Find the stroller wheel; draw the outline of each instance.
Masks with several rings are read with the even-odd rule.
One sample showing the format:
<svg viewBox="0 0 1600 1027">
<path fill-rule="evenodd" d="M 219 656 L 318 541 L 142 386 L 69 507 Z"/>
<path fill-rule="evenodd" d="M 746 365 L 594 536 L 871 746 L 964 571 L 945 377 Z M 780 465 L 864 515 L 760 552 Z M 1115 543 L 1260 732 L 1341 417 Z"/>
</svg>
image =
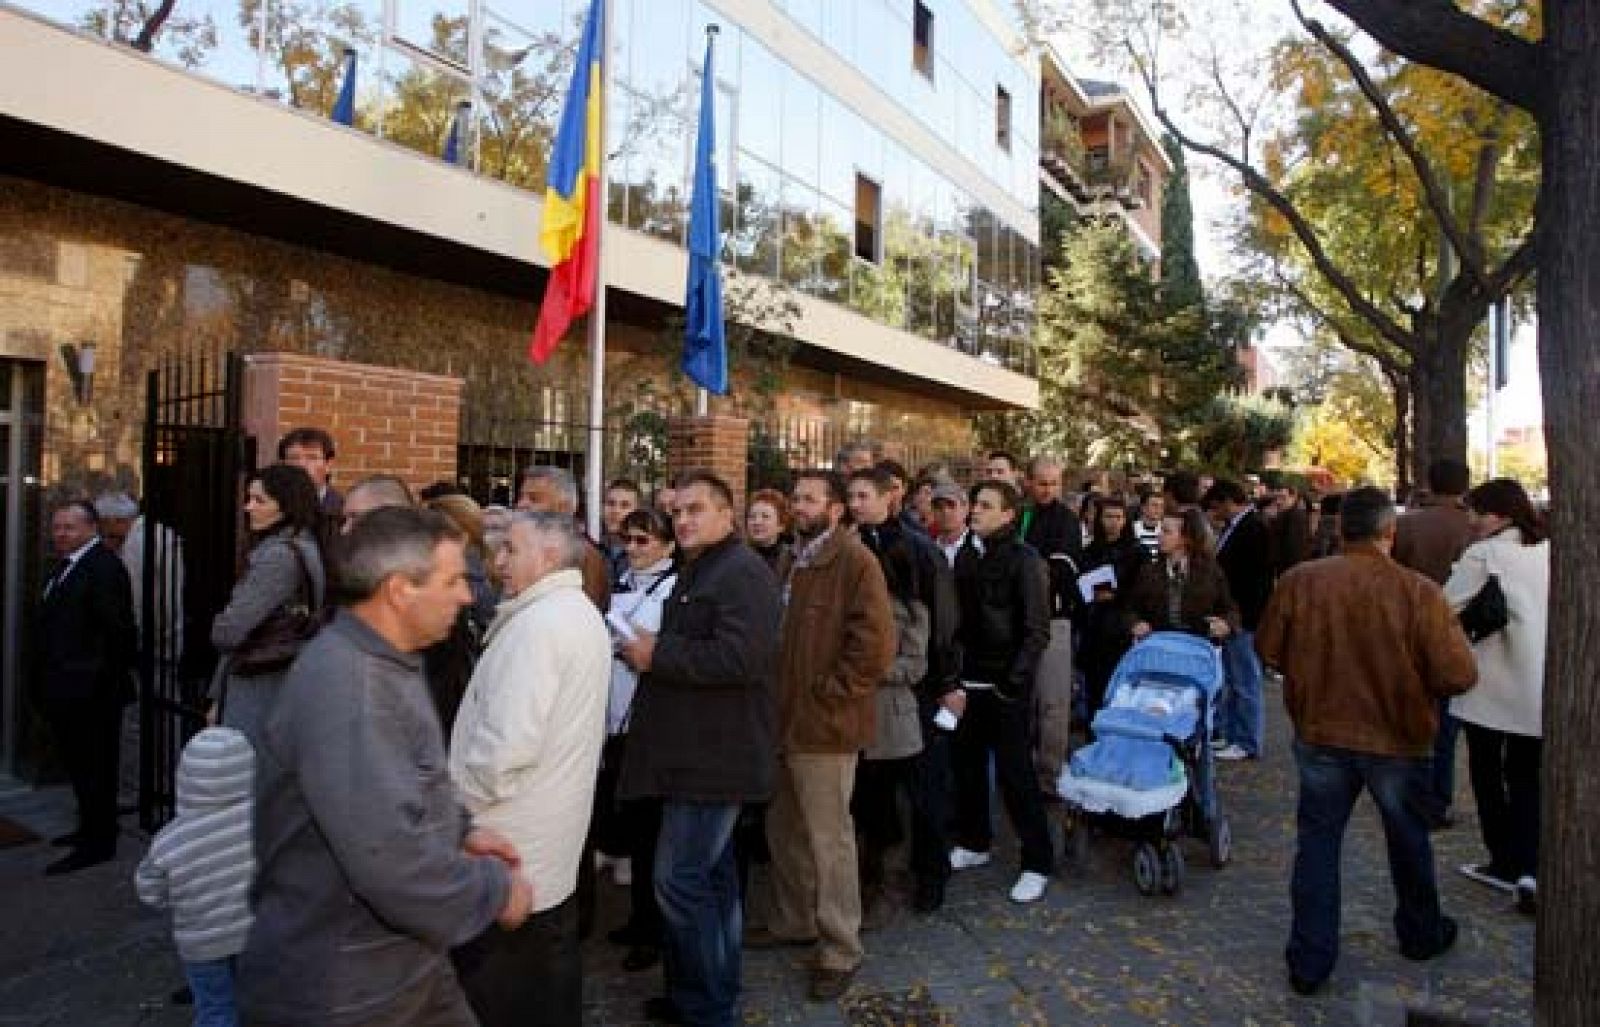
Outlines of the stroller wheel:
<svg viewBox="0 0 1600 1027">
<path fill-rule="evenodd" d="M 1165 894 L 1174 896 L 1181 892 L 1184 883 L 1186 871 L 1185 862 L 1181 847 L 1176 843 L 1167 846 L 1162 854 L 1162 864 L 1161 887 Z"/>
<path fill-rule="evenodd" d="M 1154 895 L 1162 883 L 1163 874 L 1161 857 L 1154 845 L 1146 841 L 1138 844 L 1134 851 L 1133 864 L 1134 881 L 1141 894 L 1148 896 Z"/>
<path fill-rule="evenodd" d="M 1079 869 L 1086 868 L 1089 858 L 1089 832 L 1087 824 L 1082 819 L 1074 818 L 1068 825 L 1065 832 L 1064 847 L 1064 855 L 1069 863 Z"/>
<path fill-rule="evenodd" d="M 1231 860 L 1231 828 L 1227 816 L 1219 815 L 1209 824 L 1208 837 L 1209 852 L 1214 866 L 1220 868 L 1226 865 Z"/>
</svg>

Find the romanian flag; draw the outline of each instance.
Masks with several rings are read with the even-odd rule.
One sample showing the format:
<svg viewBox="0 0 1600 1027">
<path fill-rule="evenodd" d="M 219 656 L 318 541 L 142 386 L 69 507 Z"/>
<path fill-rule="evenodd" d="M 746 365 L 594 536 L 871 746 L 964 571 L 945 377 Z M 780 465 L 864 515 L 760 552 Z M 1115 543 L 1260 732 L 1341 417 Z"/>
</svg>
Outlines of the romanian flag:
<svg viewBox="0 0 1600 1027">
<path fill-rule="evenodd" d="M 556 139 L 549 162 L 540 241 L 551 261 L 551 272 L 528 354 L 535 363 L 543 363 L 558 345 L 572 321 L 586 313 L 594 302 L 597 278 L 598 237 L 604 215 L 605 198 L 598 195 L 602 144 L 601 127 L 603 67 L 603 12 L 606 0 L 592 0 Z"/>
</svg>

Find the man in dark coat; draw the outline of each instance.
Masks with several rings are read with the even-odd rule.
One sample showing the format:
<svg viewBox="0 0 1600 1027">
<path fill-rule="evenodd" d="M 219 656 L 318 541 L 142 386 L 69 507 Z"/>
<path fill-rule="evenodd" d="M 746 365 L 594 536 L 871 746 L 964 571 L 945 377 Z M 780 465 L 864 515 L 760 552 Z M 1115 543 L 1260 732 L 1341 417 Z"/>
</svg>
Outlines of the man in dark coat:
<svg viewBox="0 0 1600 1027">
<path fill-rule="evenodd" d="M 1442 586 L 1448 578 L 1451 569 L 1473 538 L 1464 497 L 1470 485 L 1470 469 L 1460 461 L 1444 458 L 1434 461 L 1428 469 L 1429 492 L 1416 507 L 1398 518 L 1393 553 L 1395 561 L 1423 574 Z M 1429 795 L 1429 820 L 1435 830 L 1454 825 L 1452 808 L 1455 789 L 1456 744 L 1461 725 L 1450 713 L 1448 700 L 1439 700 L 1439 727 L 1435 742 L 1432 783 Z"/>
<path fill-rule="evenodd" d="M 971 522 L 974 540 L 958 554 L 955 572 L 961 613 L 958 636 L 962 652 L 962 683 L 966 701 L 954 742 L 957 847 L 951 851 L 951 865 L 958 870 L 989 863 L 992 828 L 989 812 L 989 763 L 992 756 L 1004 805 L 1021 842 L 1021 873 L 1010 894 L 1014 902 L 1027 903 L 1041 899 L 1053 867 L 1052 845 L 1032 755 L 1034 727 L 1033 681 L 1050 636 L 1049 574 L 1038 553 L 1019 538 L 1015 526 L 1021 498 L 1010 484 L 993 480 L 973 487 Z"/>
<path fill-rule="evenodd" d="M 1068 618 L 1072 613 L 1076 602 L 1078 577 L 1083 547 L 1083 526 L 1078 514 L 1061 500 L 1064 471 L 1059 461 L 1049 457 L 1039 457 L 1030 462 L 1027 472 L 1027 483 L 1031 502 L 1021 511 L 1019 529 L 1020 537 L 1046 560 L 1050 571 L 1052 618 Z"/>
<path fill-rule="evenodd" d="M 662 823 L 657 852 L 656 893 L 665 923 L 667 995 L 647 1002 L 646 1015 L 652 1019 L 722 1026 L 734 1024 L 741 979 L 742 918 L 733 834 L 743 804 L 771 799 L 776 771 L 776 700 L 774 688 L 780 612 L 777 581 L 761 557 L 734 533 L 734 501 L 728 484 L 710 472 L 696 471 L 678 480 L 675 499 L 675 532 L 686 561 L 666 605 L 659 635 L 641 631 L 620 646 L 620 656 L 641 675 L 631 712 L 628 747 L 618 785 L 619 799 L 661 799 Z"/>
<path fill-rule="evenodd" d="M 77 500 L 54 511 L 51 523 L 52 543 L 58 559 L 44 589 L 39 616 L 39 661 L 43 706 L 78 802 L 78 829 L 55 843 L 72 846 L 70 853 L 48 866 L 47 875 L 64 874 L 111 860 L 115 855 L 120 728 L 123 707 L 132 700 L 137 641 L 130 579 L 120 558 L 99 541 L 97 513 L 91 503 Z"/>
<path fill-rule="evenodd" d="M 1228 744 L 1217 754 L 1220 759 L 1258 759 L 1262 754 L 1265 729 L 1262 670 L 1254 648 L 1254 633 L 1271 592 L 1273 578 L 1270 541 L 1267 528 L 1240 484 L 1227 479 L 1216 482 L 1202 498 L 1202 505 L 1217 531 L 1217 560 L 1227 578 L 1229 590 L 1239 609 L 1241 626 L 1226 639 L 1222 650 L 1228 688 L 1220 710 L 1219 737 Z"/>
</svg>

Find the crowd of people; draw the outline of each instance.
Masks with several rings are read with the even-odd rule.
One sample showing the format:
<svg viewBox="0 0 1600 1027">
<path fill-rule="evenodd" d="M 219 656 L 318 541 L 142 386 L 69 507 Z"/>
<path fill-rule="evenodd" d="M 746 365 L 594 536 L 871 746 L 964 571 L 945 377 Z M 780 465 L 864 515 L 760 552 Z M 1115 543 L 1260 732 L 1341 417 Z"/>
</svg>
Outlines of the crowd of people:
<svg viewBox="0 0 1600 1027">
<path fill-rule="evenodd" d="M 421 491 L 385 474 L 333 489 L 334 440 L 313 427 L 286 436 L 277 462 L 251 473 L 242 506 L 251 541 L 229 601 L 211 624 L 210 724 L 187 745 L 177 775 L 177 812 L 138 868 L 140 896 L 174 911 L 174 934 L 202 1024 L 574 1024 L 582 1021 L 582 940 L 593 928 L 599 879 L 628 888 L 628 920 L 607 931 L 629 972 L 661 967 L 663 990 L 645 1011 L 655 1021 L 721 1025 L 737 1020 L 745 948 L 807 947 L 812 1000 L 841 997 L 867 956 L 862 935 L 900 903 L 923 916 L 941 909 L 950 875 L 994 861 L 994 792 L 1020 847 L 1010 901 L 1039 902 L 1056 871 L 1049 808 L 1069 734 L 1087 731 L 1121 657 L 1153 632 L 1184 632 L 1211 640 L 1227 679 L 1208 744 L 1223 762 L 1264 756 L 1267 667 L 1281 676 L 1300 780 L 1288 971 L 1295 991 L 1312 993 L 1332 974 L 1338 947 L 1340 842 L 1355 800 L 1370 790 L 1387 832 L 1401 954 L 1423 960 L 1449 950 L 1458 928 L 1440 909 L 1430 833 L 1453 824 L 1455 732 L 1463 726 L 1487 861 L 1462 871 L 1535 904 L 1547 538 L 1526 493 L 1507 478 L 1469 488 L 1466 467 L 1441 460 L 1425 500 L 1401 516 L 1388 494 L 1368 487 L 1314 500 L 1280 479 L 1234 481 L 1175 471 L 1156 482 L 1066 492 L 1062 461 L 991 453 L 969 486 L 938 465 L 911 472 L 866 442 L 845 447 L 832 468 L 795 471 L 787 491 L 757 490 L 739 510 L 729 482 L 693 470 L 653 495 L 622 479 L 605 489 L 600 538 L 583 533 L 576 479 L 556 466 L 519 474 L 508 506 L 481 507 L 448 482 Z M 143 520 L 126 495 L 66 504 L 51 520 L 58 562 L 42 597 L 44 695 L 79 804 L 80 824 L 52 875 L 104 862 L 115 852 L 118 724 L 131 697 L 140 618 L 131 584 L 149 547 L 122 542 Z M 160 526 L 159 559 L 181 560 L 180 541 Z M 907 896 L 893 862 L 903 841 Z"/>
</svg>

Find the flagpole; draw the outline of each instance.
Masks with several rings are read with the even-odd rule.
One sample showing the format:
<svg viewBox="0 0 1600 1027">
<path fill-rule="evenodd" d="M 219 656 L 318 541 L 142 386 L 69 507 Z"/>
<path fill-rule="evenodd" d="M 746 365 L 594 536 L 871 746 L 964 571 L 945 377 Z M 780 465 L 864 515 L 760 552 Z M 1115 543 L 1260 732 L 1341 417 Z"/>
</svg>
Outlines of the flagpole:
<svg viewBox="0 0 1600 1027">
<path fill-rule="evenodd" d="M 587 324 L 589 338 L 590 388 L 587 441 L 588 471 L 586 478 L 586 525 L 590 538 L 597 541 L 602 538 L 602 510 L 604 490 L 604 391 L 607 306 L 606 302 L 605 241 L 608 229 L 609 185 L 609 161 L 607 138 L 612 55 L 609 48 L 611 32 L 611 0 L 593 0 L 601 5 L 601 62 L 600 135 L 598 182 L 598 195 L 590 199 L 600 204 L 595 245 L 595 295 Z"/>
</svg>

